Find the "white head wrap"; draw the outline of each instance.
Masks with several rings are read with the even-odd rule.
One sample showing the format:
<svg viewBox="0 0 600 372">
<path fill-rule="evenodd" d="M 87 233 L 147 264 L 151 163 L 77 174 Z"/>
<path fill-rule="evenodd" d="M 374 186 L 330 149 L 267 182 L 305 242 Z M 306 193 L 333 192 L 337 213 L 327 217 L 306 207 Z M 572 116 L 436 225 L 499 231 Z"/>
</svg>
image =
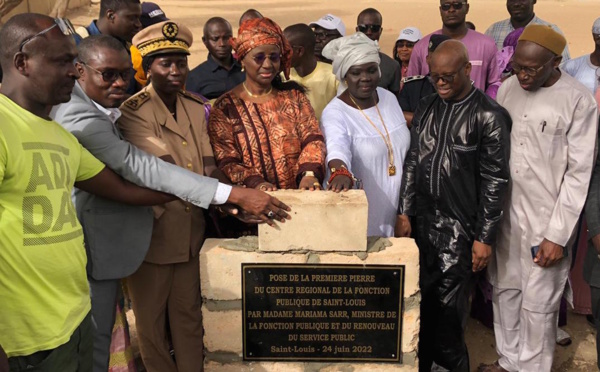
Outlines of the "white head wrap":
<svg viewBox="0 0 600 372">
<path fill-rule="evenodd" d="M 357 32 L 355 34 L 335 39 L 329 42 L 322 51 L 323 56 L 333 61 L 332 65 L 334 74 L 339 81 L 343 82 L 345 76 L 348 70 L 353 66 L 374 62 L 380 65 L 379 46 L 377 42 L 370 39 L 363 33 Z"/>
</svg>

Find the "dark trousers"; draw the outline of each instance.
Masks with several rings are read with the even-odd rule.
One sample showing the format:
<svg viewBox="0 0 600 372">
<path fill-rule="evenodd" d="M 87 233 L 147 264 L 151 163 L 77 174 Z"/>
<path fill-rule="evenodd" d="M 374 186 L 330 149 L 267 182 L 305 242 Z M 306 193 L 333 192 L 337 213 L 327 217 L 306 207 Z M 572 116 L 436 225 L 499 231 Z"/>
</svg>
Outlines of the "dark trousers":
<svg viewBox="0 0 600 372">
<path fill-rule="evenodd" d="M 25 356 L 12 357 L 8 359 L 10 372 L 19 372 L 23 371 L 32 372 L 92 372 L 93 348 L 93 330 L 91 318 L 91 313 L 89 313 L 72 335 L 68 342 L 54 349 L 41 351 Z"/>
<path fill-rule="evenodd" d="M 597 360 L 597 365 L 600 371 L 600 288 L 598 287 L 590 286 L 591 292 L 592 316 L 593 314 L 595 324 L 596 332 L 596 338 Z"/>
<path fill-rule="evenodd" d="M 88 277 L 90 287 L 92 322 L 94 328 L 93 355 L 94 372 L 105 372 L 109 370 L 110 348 L 112 337 L 112 331 L 115 323 L 117 299 L 120 292 L 120 279 L 108 280 L 98 280 Z"/>
<path fill-rule="evenodd" d="M 421 310 L 421 322 L 419 346 L 419 372 L 430 372 L 433 363 L 453 372 L 470 372 L 469 357 L 464 335 L 468 313 L 468 303 L 470 291 L 472 287 L 472 277 L 470 251 L 465 244 L 452 246 L 443 241 L 444 235 L 433 243 L 428 235 L 426 239 L 419 239 L 420 258 Z M 442 249 L 446 255 L 441 254 Z"/>
</svg>

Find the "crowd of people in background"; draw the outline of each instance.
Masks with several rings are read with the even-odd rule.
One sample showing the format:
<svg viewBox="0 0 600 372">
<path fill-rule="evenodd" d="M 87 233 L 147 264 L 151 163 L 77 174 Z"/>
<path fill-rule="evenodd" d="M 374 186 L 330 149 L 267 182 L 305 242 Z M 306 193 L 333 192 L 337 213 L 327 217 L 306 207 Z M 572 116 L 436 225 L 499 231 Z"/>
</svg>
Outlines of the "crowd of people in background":
<svg viewBox="0 0 600 372">
<path fill-rule="evenodd" d="M 469 312 L 494 330 L 498 361 L 477 367 L 481 372 L 550 372 L 556 346 L 572 342 L 563 329 L 567 301 L 597 330 L 597 348 L 600 357 L 600 162 L 596 162 L 600 97 L 600 17 L 592 24 L 593 53 L 571 60 L 565 37 L 557 26 L 534 15 L 535 0 L 506 0 L 509 18 L 493 24 L 482 34 L 466 19 L 471 5 L 465 0 L 439 0 L 441 28 L 425 36 L 415 25 L 403 25 L 389 56 L 379 48 L 384 16 L 372 7 L 358 13 L 353 33 L 336 14 L 282 28 L 270 17 L 250 8 L 240 16 L 236 38 L 231 23 L 218 15 L 207 20 L 200 36 L 165 14 L 158 4 L 136 0 L 101 0 L 99 16 L 87 26 L 75 29 L 68 20 L 29 13 L 12 16 L 0 31 L 2 79 L 0 93 L 0 371 L 135 371 L 124 314 L 125 298 L 132 304 L 143 365 L 148 372 L 202 371 L 202 320 L 198 256 L 205 237 L 238 237 L 256 233 L 257 224 L 286 223 L 291 209 L 266 191 L 285 189 L 344 191 L 363 188 L 368 199 L 368 236 L 414 238 L 420 251 L 421 325 L 418 354 L 420 371 L 471 371 L 464 330 Z M 187 61 L 194 40 L 201 40 L 208 51 L 207 60 L 194 68 Z"/>
</svg>

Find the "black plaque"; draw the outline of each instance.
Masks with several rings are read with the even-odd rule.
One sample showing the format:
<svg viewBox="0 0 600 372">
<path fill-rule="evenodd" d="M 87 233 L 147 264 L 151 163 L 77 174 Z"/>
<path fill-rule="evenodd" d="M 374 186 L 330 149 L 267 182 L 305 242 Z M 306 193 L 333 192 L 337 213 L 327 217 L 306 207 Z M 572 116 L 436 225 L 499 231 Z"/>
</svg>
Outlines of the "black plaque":
<svg viewBox="0 0 600 372">
<path fill-rule="evenodd" d="M 404 265 L 325 265 L 303 264 L 242 264 L 243 360 L 252 361 L 351 361 L 402 362 L 401 345 L 403 304 Z"/>
</svg>

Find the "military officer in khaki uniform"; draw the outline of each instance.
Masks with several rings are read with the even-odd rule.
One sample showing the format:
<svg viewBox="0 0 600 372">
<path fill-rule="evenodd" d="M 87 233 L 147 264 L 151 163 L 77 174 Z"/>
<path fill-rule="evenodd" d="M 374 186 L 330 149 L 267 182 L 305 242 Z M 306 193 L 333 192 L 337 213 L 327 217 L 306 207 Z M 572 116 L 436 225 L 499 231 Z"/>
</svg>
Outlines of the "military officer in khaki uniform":
<svg viewBox="0 0 600 372">
<path fill-rule="evenodd" d="M 185 201 L 178 200 L 154 207 L 154 224 L 150 248 L 142 265 L 128 280 L 143 361 L 147 370 L 160 372 L 181 371 L 202 371 L 202 330 L 198 254 L 204 239 L 205 222 L 202 210 Z M 197 173 L 214 177 L 226 183 L 226 179 L 216 166 L 207 132 L 203 105 L 201 100 L 183 90 L 188 71 L 187 58 L 192 40 L 192 32 L 183 25 L 168 21 L 148 27 L 136 35 L 133 41 L 143 57 L 143 66 L 150 84 L 123 104 L 119 126 L 125 138 L 136 146 L 160 158 Z M 170 326 L 176 362 L 171 358 L 165 332 L 167 320 Z"/>
</svg>

